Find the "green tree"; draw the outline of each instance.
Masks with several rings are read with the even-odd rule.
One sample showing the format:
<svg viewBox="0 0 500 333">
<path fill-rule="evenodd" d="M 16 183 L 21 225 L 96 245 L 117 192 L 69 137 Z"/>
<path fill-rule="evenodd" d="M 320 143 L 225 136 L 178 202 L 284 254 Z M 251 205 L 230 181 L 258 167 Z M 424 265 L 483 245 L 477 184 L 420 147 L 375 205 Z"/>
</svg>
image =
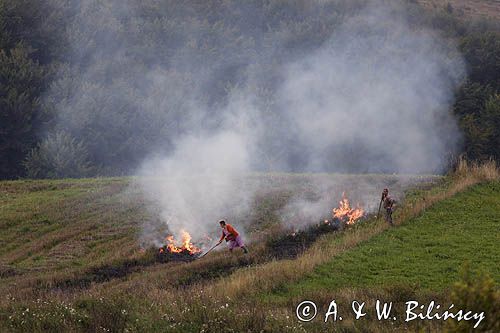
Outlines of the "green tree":
<svg viewBox="0 0 500 333">
<path fill-rule="evenodd" d="M 500 32 L 488 32 L 484 33 L 480 33 L 472 34 L 461 39 L 460 48 L 465 58 L 469 71 L 469 79 L 474 82 L 477 82 L 483 85 L 491 85 L 496 91 L 500 90 Z"/>
<path fill-rule="evenodd" d="M 492 157 L 496 159 L 500 159 L 500 98 L 490 86 L 482 86 L 482 84 L 469 82 L 463 86 L 457 95 L 457 100 L 454 106 L 454 113 L 459 117 L 459 124 L 463 134 L 464 152 L 469 159 L 478 160 L 484 160 Z"/>
<path fill-rule="evenodd" d="M 89 161 L 89 156 L 86 148 L 84 144 L 71 137 L 68 133 L 61 131 L 50 135 L 35 148 L 30 151 L 24 164 L 26 168 L 28 177 L 33 178 L 77 178 L 87 176 L 94 172 L 94 169 Z"/>
<path fill-rule="evenodd" d="M 40 98 L 45 72 L 39 64 L 31 59 L 29 50 L 21 45 L 8 51 L 0 50 L 0 179 L 13 178 L 24 175 L 22 163 L 27 153 L 37 143 L 37 131 L 44 118 L 40 103 Z"/>
<path fill-rule="evenodd" d="M 488 151 L 495 159 L 500 160 L 500 94 L 495 94 L 490 97 L 486 103 L 484 113 L 484 120 L 485 126 L 489 135 L 488 140 Z"/>
</svg>

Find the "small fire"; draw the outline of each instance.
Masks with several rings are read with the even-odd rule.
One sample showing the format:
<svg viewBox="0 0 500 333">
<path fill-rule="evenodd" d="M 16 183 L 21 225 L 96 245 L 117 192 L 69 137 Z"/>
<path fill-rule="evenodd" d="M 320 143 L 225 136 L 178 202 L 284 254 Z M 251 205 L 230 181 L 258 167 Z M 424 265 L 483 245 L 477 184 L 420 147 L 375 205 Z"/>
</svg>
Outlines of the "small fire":
<svg viewBox="0 0 500 333">
<path fill-rule="evenodd" d="M 161 254 L 165 252 L 172 253 L 182 253 L 186 252 L 191 255 L 197 254 L 201 252 L 202 250 L 191 243 L 191 235 L 187 232 L 181 229 L 181 233 L 182 239 L 181 244 L 177 243 L 172 235 L 166 236 L 166 245 L 158 250 Z"/>
<path fill-rule="evenodd" d="M 351 208 L 350 203 L 346 196 L 345 195 L 345 191 L 342 195 L 342 199 L 339 203 L 339 207 L 332 210 L 333 217 L 345 222 L 346 224 L 351 225 L 353 224 L 364 215 L 364 210 L 358 206 L 355 209 Z"/>
</svg>

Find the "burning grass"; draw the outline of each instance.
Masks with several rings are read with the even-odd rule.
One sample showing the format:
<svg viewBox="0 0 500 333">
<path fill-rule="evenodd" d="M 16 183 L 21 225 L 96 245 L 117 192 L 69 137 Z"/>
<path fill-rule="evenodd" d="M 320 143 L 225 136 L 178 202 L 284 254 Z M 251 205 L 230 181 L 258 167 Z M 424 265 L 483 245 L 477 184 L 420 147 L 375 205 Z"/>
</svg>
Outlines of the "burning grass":
<svg viewBox="0 0 500 333">
<path fill-rule="evenodd" d="M 348 225 L 354 225 L 358 220 L 364 216 L 365 212 L 358 203 L 357 208 L 352 208 L 349 199 L 346 197 L 345 192 L 343 192 L 341 201 L 339 203 L 339 207 L 333 208 L 332 212 L 333 218 Z"/>
<path fill-rule="evenodd" d="M 199 257 L 202 253 L 202 249 L 194 245 L 191 241 L 192 238 L 190 234 L 184 230 L 181 230 L 182 239 L 181 242 L 176 242 L 173 235 L 167 236 L 165 240 L 166 245 L 160 247 L 156 256 L 159 262 L 178 261 L 190 261 L 195 259 Z"/>
<path fill-rule="evenodd" d="M 301 254 L 315 242 L 319 236 L 329 233 L 341 231 L 363 220 L 365 216 L 365 212 L 358 203 L 357 208 L 352 208 L 349 200 L 344 192 L 340 201 L 338 207 L 332 209 L 332 214 L 331 218 L 323 220 L 316 224 L 313 224 L 301 230 L 297 229 L 290 232 L 279 232 L 268 238 L 267 243 L 271 253 L 274 259 L 294 258 Z"/>
</svg>

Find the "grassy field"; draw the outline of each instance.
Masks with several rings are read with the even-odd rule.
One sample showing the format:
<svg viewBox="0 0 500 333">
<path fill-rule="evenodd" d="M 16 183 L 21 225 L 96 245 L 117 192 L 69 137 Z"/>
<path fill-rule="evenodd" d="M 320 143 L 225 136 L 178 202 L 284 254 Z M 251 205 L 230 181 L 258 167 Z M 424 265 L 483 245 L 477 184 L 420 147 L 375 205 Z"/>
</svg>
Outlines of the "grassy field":
<svg viewBox="0 0 500 333">
<path fill-rule="evenodd" d="M 356 296 L 372 299 L 381 296 L 401 300 L 407 297 L 447 299 L 452 282 L 458 279 L 457 270 L 467 258 L 473 267 L 488 271 L 498 282 L 498 218 L 500 214 L 498 172 L 495 167 L 471 167 L 466 165 L 444 179 L 432 177 L 402 177 L 378 175 L 253 175 L 244 181 L 259 182 L 261 190 L 251 212 L 242 223 L 248 231 L 252 253 L 248 256 L 219 251 L 198 261 L 161 263 L 154 260 L 155 249 L 144 252 L 138 240 L 142 222 L 158 218 L 148 210 L 141 195 L 128 178 L 0 182 L 0 245 L 0 315 L 0 331 L 36 332 L 40 331 L 183 332 L 267 332 L 324 331 L 325 327 L 316 321 L 306 324 L 298 323 L 294 316 L 294 306 L 304 297 L 317 298 L 321 305 L 334 295 L 345 301 Z M 379 189 L 389 185 L 401 199 L 407 193 L 396 215 L 399 226 L 391 229 L 382 221 L 371 218 L 347 230 L 319 235 L 315 242 L 296 258 L 281 259 L 272 245 L 280 239 L 278 224 L 280 209 L 298 193 L 309 193 L 319 187 L 341 194 L 342 188 L 352 188 L 378 196 Z M 342 325 L 331 329 L 355 331 L 391 331 L 396 324 L 397 329 L 419 330 L 419 326 L 403 326 L 399 323 L 377 326 L 371 322 L 358 323 L 347 319 Z M 427 323 L 425 329 L 440 329 L 439 323 Z"/>
</svg>

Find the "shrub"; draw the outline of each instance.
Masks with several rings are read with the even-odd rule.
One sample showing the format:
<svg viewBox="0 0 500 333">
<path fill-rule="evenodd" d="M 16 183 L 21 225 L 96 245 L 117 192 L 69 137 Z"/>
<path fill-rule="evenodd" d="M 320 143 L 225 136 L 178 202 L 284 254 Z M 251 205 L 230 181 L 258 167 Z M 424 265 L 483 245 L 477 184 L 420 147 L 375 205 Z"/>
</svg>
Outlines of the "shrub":
<svg viewBox="0 0 500 333">
<path fill-rule="evenodd" d="M 500 332 L 500 291 L 495 285 L 495 281 L 488 275 L 484 273 L 472 271 L 469 264 L 467 262 L 462 269 L 460 281 L 456 282 L 452 290 L 451 299 L 457 309 L 471 310 L 477 313 L 484 311 L 485 316 L 484 320 L 480 323 L 477 329 L 484 332 Z M 452 320 L 447 322 L 447 327 L 450 332 L 472 332 L 476 321 L 458 321 Z"/>
<path fill-rule="evenodd" d="M 83 143 L 78 141 L 66 132 L 62 131 L 54 134 L 49 134 L 47 138 L 35 148 L 31 150 L 25 162 L 25 167 L 29 178 L 75 178 L 88 176 L 92 174 L 94 169 L 89 161 L 87 149 Z"/>
</svg>

